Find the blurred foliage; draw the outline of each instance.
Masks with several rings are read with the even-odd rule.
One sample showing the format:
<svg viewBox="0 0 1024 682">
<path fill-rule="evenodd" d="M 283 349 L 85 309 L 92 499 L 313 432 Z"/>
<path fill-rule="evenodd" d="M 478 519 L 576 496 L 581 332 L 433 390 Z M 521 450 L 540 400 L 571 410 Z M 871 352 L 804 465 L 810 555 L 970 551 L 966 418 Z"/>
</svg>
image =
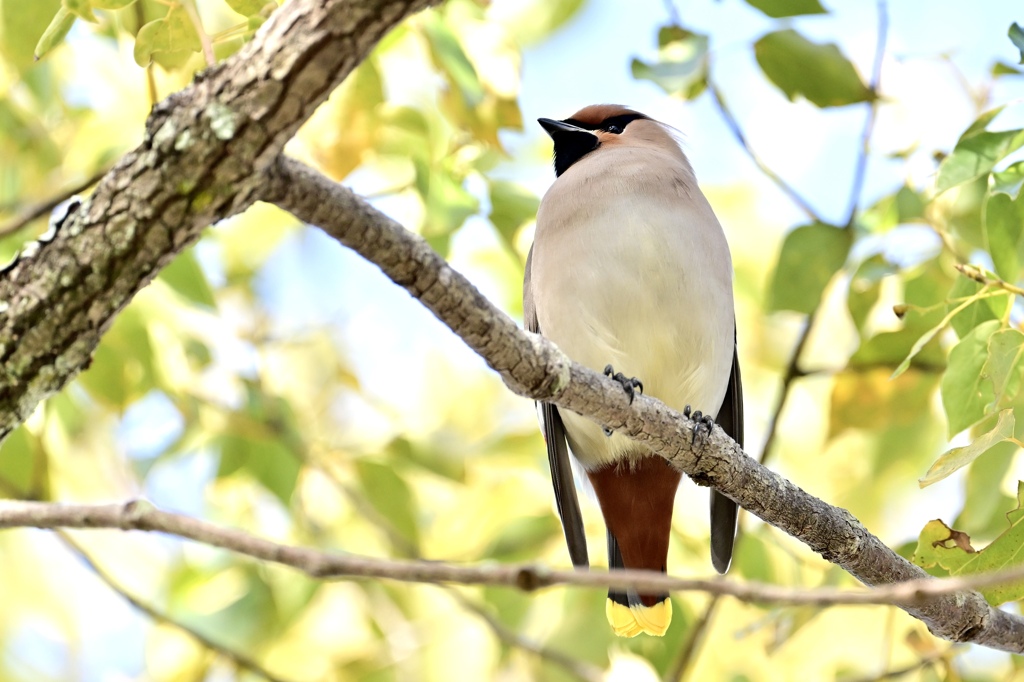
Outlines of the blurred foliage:
<svg viewBox="0 0 1024 682">
<path fill-rule="evenodd" d="M 567 562 L 533 414 L 410 299 L 336 246 L 272 207 L 259 205 L 211 230 L 197 246 L 177 258 L 114 322 L 87 371 L 0 444 L 0 496 L 55 501 L 103 501 L 145 496 L 160 505 L 289 543 L 366 555 L 466 562 Z M 973 124 L 938 149 L 915 150 L 915 139 L 887 141 L 888 162 L 907 165 L 906 179 L 861 198 L 859 211 L 836 220 L 813 214 L 784 225 L 758 207 L 751 187 L 706 187 L 733 246 L 751 451 L 763 442 L 782 375 L 793 374 L 768 462 L 814 494 L 850 510 L 899 551 L 937 574 L 968 573 L 1020 562 L 1019 443 L 1024 381 L 1021 287 L 1024 264 L 1024 130 L 999 124 L 1021 104 L 987 98 L 1021 79 L 1017 68 L 992 56 L 990 79 L 964 98 L 976 110 Z M 907 680 L 1024 679 L 1020 664 L 1003 657 L 975 668 L 897 609 L 763 607 L 691 594 L 674 596 L 675 622 L 665 639 L 616 640 L 605 626 L 601 591 L 557 589 L 529 595 L 506 589 L 309 580 L 289 570 L 166 538 L 91 531 L 74 537 L 121 587 L 170 618 L 153 623 L 110 592 L 70 548 L 47 533 L 0 533 L 0 680 L 119 679 L 173 680 L 256 679 L 260 676 L 196 642 L 176 622 L 290 680 L 573 679 L 566 668 L 521 646 L 509 632 L 629 680 L 678 669 L 682 651 L 692 680 L 856 679 L 908 667 Z M 494 2 L 452 0 L 399 26 L 322 106 L 289 146 L 289 152 L 355 188 L 424 237 L 514 315 L 538 196 L 509 172 L 519 129 L 522 49 L 562 41 L 559 31 L 584 5 L 580 0 Z M 93 176 L 138 143 L 150 104 L 186 85 L 196 71 L 239 50 L 277 6 L 257 0 L 0 0 L 0 226 L 0 260 L 46 230 L 46 218 L 19 223 L 23 210 Z M 689 25 L 675 11 L 631 65 L 633 77 L 700 106 L 713 98 L 708 86 L 739 87 L 718 66 L 719 46 L 745 50 L 767 93 L 786 107 L 824 117 L 853 108 L 898 106 L 900 93 L 876 88 L 839 45 L 805 35 L 800 16 L 835 23 L 818 0 L 749 0 L 728 10 L 757 17 L 767 28 L 745 43 Z M 745 516 L 731 578 L 798 586 L 853 586 L 852 579 L 779 532 Z M 705 509 L 680 503 L 668 562 L 676 574 L 707 574 Z M 942 518 L 927 524 L 919 481 L 938 484 Z M 843 176 L 822 154 L 794 146 L 816 173 Z M 604 533 L 594 502 L 584 500 L 590 543 L 598 548 Z M 814 325 L 794 368 L 788 355 L 808 318 Z M 547 177 L 546 148 L 519 162 Z M 924 180 L 909 167 L 935 154 Z M 1015 602 L 1019 585 L 989 598 Z M 1006 41 L 1006 26 L 993 26 L 992 41 Z M 843 143 L 859 145 L 857 129 Z"/>
</svg>

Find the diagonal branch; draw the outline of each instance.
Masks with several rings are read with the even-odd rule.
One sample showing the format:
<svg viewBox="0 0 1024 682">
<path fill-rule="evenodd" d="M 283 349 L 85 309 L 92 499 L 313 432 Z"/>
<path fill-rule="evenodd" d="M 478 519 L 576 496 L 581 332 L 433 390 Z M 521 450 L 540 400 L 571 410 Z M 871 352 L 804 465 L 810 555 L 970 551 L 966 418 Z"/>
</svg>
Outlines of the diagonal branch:
<svg viewBox="0 0 1024 682">
<path fill-rule="evenodd" d="M 271 179 L 265 198 L 322 229 L 375 264 L 427 307 L 497 371 L 510 389 L 527 398 L 553 402 L 642 442 L 701 485 L 714 486 L 755 515 L 801 541 L 869 586 L 927 578 L 927 574 L 886 546 L 847 511 L 827 504 L 750 458 L 717 427 L 709 438 L 694 441 L 692 422 L 658 401 L 642 395 L 630 405 L 617 383 L 573 362 L 548 340 L 523 331 L 430 248 L 427 243 L 344 188 L 302 164 L 282 157 L 269 171 Z M 897 604 L 906 611 L 925 622 L 934 634 L 955 641 L 972 642 L 1000 649 L 1024 652 L 1024 619 L 990 607 L 976 591 L 939 596 L 918 604 Z"/>
<path fill-rule="evenodd" d="M 49 242 L 38 242 L 11 265 L 0 270 L 0 440 L 25 419 L 42 398 L 60 389 L 85 365 L 112 319 L 174 256 L 196 241 L 205 226 L 246 209 L 255 199 L 257 187 L 265 181 L 260 171 L 275 159 L 298 128 L 397 22 L 435 0 L 297 0 L 284 4 L 257 33 L 256 38 L 231 59 L 198 75 L 192 85 L 159 103 L 148 118 L 143 144 L 123 157 Z"/>
</svg>

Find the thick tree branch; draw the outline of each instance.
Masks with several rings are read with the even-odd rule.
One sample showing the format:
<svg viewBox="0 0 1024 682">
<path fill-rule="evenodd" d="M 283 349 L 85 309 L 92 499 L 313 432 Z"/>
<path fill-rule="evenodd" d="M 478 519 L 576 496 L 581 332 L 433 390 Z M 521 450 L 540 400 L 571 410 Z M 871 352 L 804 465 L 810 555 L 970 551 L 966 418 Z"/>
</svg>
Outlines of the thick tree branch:
<svg viewBox="0 0 1024 682">
<path fill-rule="evenodd" d="M 428 308 L 494 368 L 513 392 L 533 399 L 551 401 L 643 442 L 699 484 L 714 486 L 760 518 L 796 538 L 867 585 L 874 586 L 928 578 L 926 573 L 892 551 L 847 511 L 827 504 L 750 458 L 717 427 L 708 438 L 694 441 L 691 421 L 656 400 L 641 395 L 630 405 L 617 383 L 568 359 L 552 342 L 523 331 L 430 248 L 427 243 L 344 188 L 298 162 L 282 158 L 269 170 L 272 180 L 264 198 L 319 227 L 375 264 Z M 953 641 L 972 642 L 995 648 L 1024 653 L 1024 619 L 993 608 L 976 591 L 937 596 L 919 603 L 897 603 L 902 609 L 925 622 L 934 634 Z"/>
<path fill-rule="evenodd" d="M 272 162 L 300 126 L 374 46 L 379 39 L 405 16 L 430 4 L 430 0 L 294 0 L 275 12 L 253 40 L 231 59 L 198 75 L 194 84 L 157 105 L 148 119 L 143 142 L 104 176 L 88 200 L 71 214 L 53 239 L 30 250 L 0 273 L 0 439 L 25 419 L 41 399 L 59 389 L 85 366 L 104 331 L 124 305 L 174 256 L 196 240 L 205 226 L 248 208 L 263 177 L 259 172 Z"/>
</svg>

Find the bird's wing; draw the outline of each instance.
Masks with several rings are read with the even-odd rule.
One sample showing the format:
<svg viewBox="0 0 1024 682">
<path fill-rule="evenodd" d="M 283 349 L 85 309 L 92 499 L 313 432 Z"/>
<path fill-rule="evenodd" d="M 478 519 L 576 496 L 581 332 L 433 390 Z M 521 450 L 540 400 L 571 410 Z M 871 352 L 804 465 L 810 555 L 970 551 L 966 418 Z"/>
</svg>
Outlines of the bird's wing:
<svg viewBox="0 0 1024 682">
<path fill-rule="evenodd" d="M 575 567 L 587 567 L 589 563 L 585 533 L 569 458 L 569 452 L 563 423 L 557 408 L 549 403 L 540 403 L 540 412 L 555 498 L 571 560 Z M 532 247 L 526 262 L 523 299 L 524 321 L 527 330 L 536 333 L 541 333 L 532 294 L 531 277 Z"/>
<path fill-rule="evenodd" d="M 737 524 L 737 504 L 717 490 L 712 489 L 710 507 L 711 545 L 711 554 L 714 567 L 720 573 L 726 573 L 731 562 Z M 738 355 L 734 339 L 734 354 L 730 378 L 724 401 L 716 420 L 717 424 L 743 448 L 744 442 L 744 426 L 741 378 Z"/>
</svg>

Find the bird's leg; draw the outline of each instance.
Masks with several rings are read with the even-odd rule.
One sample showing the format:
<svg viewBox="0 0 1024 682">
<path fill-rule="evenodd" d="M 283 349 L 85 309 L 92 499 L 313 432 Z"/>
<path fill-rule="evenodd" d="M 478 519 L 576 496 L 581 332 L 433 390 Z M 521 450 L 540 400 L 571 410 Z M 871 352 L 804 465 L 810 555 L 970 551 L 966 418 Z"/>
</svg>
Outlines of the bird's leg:
<svg viewBox="0 0 1024 682">
<path fill-rule="evenodd" d="M 629 399 L 629 403 L 632 404 L 636 392 L 643 393 L 643 384 L 638 378 L 634 377 L 630 378 L 619 372 L 614 372 L 613 366 L 610 364 L 604 368 L 604 375 L 610 377 L 621 384 Z"/>
<path fill-rule="evenodd" d="M 692 433 L 691 446 L 695 445 L 697 441 L 701 441 L 701 447 L 703 447 L 704 442 L 711 433 L 715 425 L 714 419 L 709 415 L 705 415 L 699 410 L 691 413 L 691 407 L 687 404 L 682 412 L 684 416 L 692 419 L 696 422 Z"/>
<path fill-rule="evenodd" d="M 628 397 L 630 405 L 632 404 L 636 392 L 643 393 L 643 384 L 637 377 L 627 377 L 620 372 L 614 372 L 613 365 L 609 364 L 604 369 L 604 375 L 610 377 L 621 384 Z M 607 427 L 603 427 L 603 431 L 606 436 L 610 437 L 613 433 L 611 429 Z"/>
</svg>

